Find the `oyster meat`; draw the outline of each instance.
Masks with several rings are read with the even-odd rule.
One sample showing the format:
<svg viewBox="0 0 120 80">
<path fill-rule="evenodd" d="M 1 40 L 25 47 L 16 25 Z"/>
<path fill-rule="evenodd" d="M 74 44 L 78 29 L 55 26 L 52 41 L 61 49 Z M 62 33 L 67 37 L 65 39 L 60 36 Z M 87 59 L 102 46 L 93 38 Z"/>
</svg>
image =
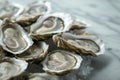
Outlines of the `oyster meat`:
<svg viewBox="0 0 120 80">
<path fill-rule="evenodd" d="M 25 10 L 24 11 L 21 15 L 16 18 L 16 22 L 21 25 L 24 26 L 28 26 L 34 23 L 34 21 L 35 23 L 37 19 L 41 16 L 47 14 L 51 12 L 51 4 L 49 2 L 45 1 L 44 1 L 38 0 L 40 1 L 36 1 L 31 3 L 26 6 L 25 5 Z"/>
<path fill-rule="evenodd" d="M 29 75 L 29 80 L 58 80 L 60 79 L 56 76 L 51 75 L 44 73 L 34 73 Z"/>
<path fill-rule="evenodd" d="M 7 80 L 11 78 L 19 75 L 24 72 L 28 65 L 28 63 L 22 60 L 17 59 L 13 58 L 9 58 L 7 57 L 3 59 L 2 60 L 0 63 L 0 80 Z"/>
<path fill-rule="evenodd" d="M 0 27 L 0 43 L 4 50 L 5 50 L 14 54 L 19 54 L 23 52 L 29 48 L 31 45 L 32 47 L 33 41 L 32 40 L 28 35 L 23 29 L 21 26 L 15 23 L 11 22 L 7 19 L 6 18 L 3 22 L 3 23 Z"/>
<path fill-rule="evenodd" d="M 35 60 L 33 61 L 38 60 L 42 60 L 46 55 L 48 51 L 49 45 L 44 42 L 40 41 L 42 42 L 39 42 L 32 45 L 34 46 L 31 46 L 28 50 L 21 54 L 17 55 L 18 58 L 28 61 L 30 61 Z"/>
<path fill-rule="evenodd" d="M 71 27 L 73 21 L 71 15 L 66 13 L 52 13 L 54 14 L 49 14 L 39 18 L 35 24 L 31 25 L 30 30 L 30 36 L 34 39 L 39 39 L 37 40 L 41 39 L 45 39 L 53 34 L 58 33 L 64 32 L 69 30 Z"/>
<path fill-rule="evenodd" d="M 21 13 L 22 13 L 23 9 L 24 10 L 22 6 L 16 3 L 11 3 L 6 0 L 0 0 L 0 19 L 8 18 L 12 19 L 13 17 L 13 19 Z"/>
<path fill-rule="evenodd" d="M 78 55 L 73 52 L 66 51 L 62 50 L 56 50 L 48 54 L 44 61 L 42 62 L 43 66 L 43 70 L 46 72 L 47 72 L 51 74 L 62 75 L 77 69 L 80 67 L 82 60 L 82 58 Z"/>
<path fill-rule="evenodd" d="M 79 35 L 75 33 L 73 34 L 66 32 L 67 33 L 58 34 L 53 36 L 53 40 L 57 46 L 65 49 L 72 50 L 78 53 L 89 54 L 94 55 L 92 56 L 96 56 L 104 53 L 104 45 L 102 41 L 103 40 L 101 40 L 97 37 L 91 34 L 87 33 L 83 33 L 79 34 Z"/>
</svg>

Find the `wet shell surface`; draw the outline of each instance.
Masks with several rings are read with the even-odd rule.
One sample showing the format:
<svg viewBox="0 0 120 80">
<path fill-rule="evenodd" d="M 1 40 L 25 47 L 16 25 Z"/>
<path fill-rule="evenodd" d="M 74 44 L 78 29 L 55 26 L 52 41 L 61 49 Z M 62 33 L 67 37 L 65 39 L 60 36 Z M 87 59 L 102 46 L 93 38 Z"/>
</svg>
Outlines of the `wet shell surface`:
<svg viewBox="0 0 120 80">
<path fill-rule="evenodd" d="M 0 19 L 9 18 L 9 19 L 13 19 L 17 16 L 21 14 L 23 11 L 24 10 L 22 6 L 16 3 L 10 3 L 9 1 L 5 0 L 1 0 L 0 3 Z"/>
<path fill-rule="evenodd" d="M 39 60 L 39 61 L 44 59 L 47 54 L 49 47 L 49 45 L 44 42 L 40 41 L 42 42 L 35 43 L 26 51 L 23 53 L 19 55 L 17 55 L 18 58 L 28 61 L 32 61 Z"/>
<path fill-rule="evenodd" d="M 80 35 L 73 34 L 69 33 L 61 33 L 63 34 L 58 34 L 53 36 L 53 40 L 57 46 L 68 50 L 72 50 L 78 53 L 89 54 L 94 55 L 92 56 L 96 56 L 104 53 L 104 45 L 102 41 L 103 40 L 101 40 L 97 37 L 93 35 L 85 33 L 83 33 Z"/>
<path fill-rule="evenodd" d="M 49 74 L 63 75 L 68 73 L 79 68 L 81 64 L 82 60 L 82 58 L 78 55 L 73 52 L 66 51 L 62 50 L 56 50 L 48 54 L 44 61 L 42 62 L 43 66 L 43 70 L 46 72 L 51 73 Z"/>
<path fill-rule="evenodd" d="M 71 15 L 66 13 L 52 13 L 54 14 L 49 14 L 39 18 L 35 24 L 31 25 L 30 30 L 30 35 L 34 40 L 34 38 L 39 40 L 40 39 L 47 39 L 45 38 L 56 33 L 59 33 L 64 32 L 70 30 L 71 26 L 73 21 Z"/>
<path fill-rule="evenodd" d="M 34 73 L 29 75 L 29 80 L 58 80 L 60 79 L 56 76 L 51 75 L 46 73 Z"/>
<path fill-rule="evenodd" d="M 0 26 L 0 43 L 4 50 L 5 50 L 11 53 L 16 54 L 20 54 L 25 51 L 31 46 L 32 46 L 33 42 L 32 40 L 24 30 L 21 26 L 15 23 L 10 22 L 8 19 L 6 19 L 2 22 L 4 23 Z"/>
<path fill-rule="evenodd" d="M 22 60 L 17 59 L 13 58 L 7 58 L 7 57 L 3 59 L 2 60 L 0 63 L 0 80 L 7 80 L 11 78 L 19 75 L 25 71 L 28 65 L 28 63 Z"/>
<path fill-rule="evenodd" d="M 51 12 L 51 4 L 49 2 L 45 1 L 44 1 L 38 0 L 40 1 L 35 1 L 31 3 L 30 3 L 26 6 L 24 8 L 24 12 L 16 18 L 16 22 L 22 26 L 25 27 L 23 26 L 28 26 L 36 22 L 36 21 L 39 17 L 49 13 Z"/>
</svg>

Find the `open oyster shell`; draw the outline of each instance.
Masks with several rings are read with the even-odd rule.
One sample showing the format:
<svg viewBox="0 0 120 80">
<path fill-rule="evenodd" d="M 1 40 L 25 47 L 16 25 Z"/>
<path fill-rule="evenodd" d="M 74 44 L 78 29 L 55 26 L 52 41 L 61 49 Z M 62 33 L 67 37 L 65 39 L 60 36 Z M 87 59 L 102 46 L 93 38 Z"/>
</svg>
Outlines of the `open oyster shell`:
<svg viewBox="0 0 120 80">
<path fill-rule="evenodd" d="M 16 17 L 17 16 L 21 13 L 22 13 L 24 9 L 21 5 L 15 3 L 11 3 L 7 1 L 9 0 L 0 0 L 0 19 L 9 18 L 11 19 Z"/>
<path fill-rule="evenodd" d="M 103 40 L 101 40 L 97 37 L 91 34 L 87 33 L 82 33 L 78 35 L 79 34 L 73 33 L 75 34 L 67 33 L 61 33 L 63 34 L 58 34 L 53 36 L 53 40 L 57 46 L 65 49 L 72 50 L 78 53 L 89 54 L 94 55 L 92 56 L 96 56 L 104 53 L 104 45 L 102 41 Z"/>
<path fill-rule="evenodd" d="M 11 78 L 19 75 L 23 72 L 24 72 L 28 65 L 28 63 L 22 60 L 17 59 L 13 58 L 4 58 L 0 63 L 0 80 L 7 80 Z"/>
<path fill-rule="evenodd" d="M 11 22 L 7 19 L 6 18 L 3 22 L 3 23 L 0 27 L 0 43 L 4 50 L 5 50 L 14 54 L 20 54 L 28 49 L 33 43 L 32 39 L 30 38 L 21 26 L 15 23 Z"/>
<path fill-rule="evenodd" d="M 51 12 L 51 4 L 49 2 L 45 1 L 38 0 L 40 1 L 36 1 L 31 3 L 26 6 L 25 5 L 25 10 L 24 11 L 21 15 L 16 18 L 16 22 L 21 25 L 23 26 L 27 26 L 32 24 L 32 23 L 36 22 L 36 21 L 39 17 L 40 16 L 47 14 Z"/>
<path fill-rule="evenodd" d="M 44 59 L 44 58 L 47 54 L 49 46 L 49 45 L 44 42 L 39 42 L 37 43 L 36 43 L 32 46 L 26 51 L 23 53 L 19 55 L 17 55 L 18 58 L 28 61 L 36 60 L 40 60 Z"/>
<path fill-rule="evenodd" d="M 73 20 L 70 14 L 64 13 L 55 13 L 51 14 L 48 14 L 44 16 L 39 18 L 35 24 L 31 25 L 30 30 L 30 36 L 34 39 L 45 39 L 53 34 L 58 33 L 64 32 L 69 30 L 71 27 Z"/>
<path fill-rule="evenodd" d="M 43 70 L 46 72 L 51 74 L 62 75 L 77 69 L 80 67 L 82 60 L 82 58 L 78 55 L 73 52 L 66 51 L 62 50 L 56 50 L 48 54 L 44 61 L 42 62 L 43 66 Z"/>
<path fill-rule="evenodd" d="M 44 73 L 34 73 L 29 75 L 29 80 L 58 80 L 60 79 L 56 76 L 51 75 Z"/>
</svg>

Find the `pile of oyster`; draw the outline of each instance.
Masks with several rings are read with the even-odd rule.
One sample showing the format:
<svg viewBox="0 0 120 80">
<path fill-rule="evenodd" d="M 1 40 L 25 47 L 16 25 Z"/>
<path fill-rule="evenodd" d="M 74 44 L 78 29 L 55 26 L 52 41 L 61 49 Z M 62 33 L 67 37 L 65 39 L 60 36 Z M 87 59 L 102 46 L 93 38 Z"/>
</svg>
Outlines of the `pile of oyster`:
<svg viewBox="0 0 120 80">
<path fill-rule="evenodd" d="M 23 6 L 19 4 L 10 2 L 5 0 L 1 0 L 0 3 L 0 80 L 59 80 L 59 76 L 67 74 L 74 71 L 81 67 L 81 65 L 83 58 L 82 59 L 83 55 L 84 57 L 89 55 L 94 57 L 104 53 L 104 46 L 103 42 L 99 38 L 92 34 L 86 31 L 87 26 L 78 19 L 73 16 L 69 15 L 71 14 L 61 12 L 57 12 L 53 13 L 51 8 L 51 4 L 49 2 L 45 1 L 38 1 L 30 3 L 29 3 L 25 6 Z M 38 70 L 38 73 L 33 73 L 30 71 L 26 73 L 26 69 L 29 67 L 27 66 L 34 63 L 39 64 L 41 64 L 42 72 Z"/>
</svg>

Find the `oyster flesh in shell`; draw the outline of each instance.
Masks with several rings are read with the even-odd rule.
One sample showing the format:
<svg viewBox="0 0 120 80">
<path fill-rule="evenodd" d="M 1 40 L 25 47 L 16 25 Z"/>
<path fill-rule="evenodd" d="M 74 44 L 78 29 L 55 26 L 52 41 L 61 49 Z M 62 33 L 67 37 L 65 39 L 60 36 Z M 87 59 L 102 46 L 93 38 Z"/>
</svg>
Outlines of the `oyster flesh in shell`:
<svg viewBox="0 0 120 80">
<path fill-rule="evenodd" d="M 35 22 L 36 22 L 37 19 L 41 16 L 47 14 L 51 12 L 51 4 L 49 2 L 45 1 L 44 1 L 38 0 L 40 1 L 36 1 L 27 5 L 25 8 L 24 12 L 19 16 L 16 18 L 16 22 L 22 26 L 28 26 Z"/>
<path fill-rule="evenodd" d="M 25 71 L 28 65 L 28 63 L 22 60 L 17 59 L 13 58 L 9 58 L 7 57 L 1 60 L 3 61 L 0 61 L 0 80 L 7 80 L 11 78 L 19 75 Z"/>
<path fill-rule="evenodd" d="M 39 18 L 36 23 L 30 26 L 30 36 L 34 39 L 39 39 L 37 40 L 41 39 L 45 39 L 53 34 L 58 33 L 64 32 L 69 30 L 71 27 L 73 20 L 70 14 L 64 13 L 52 13 L 54 14 L 49 14 Z"/>
<path fill-rule="evenodd" d="M 44 58 L 47 54 L 49 46 L 49 45 L 44 42 L 41 41 L 41 42 L 36 43 L 31 46 L 28 50 L 21 54 L 17 55 L 18 58 L 28 61 L 30 61 L 35 60 L 33 61 L 37 60 L 41 60 L 44 59 Z"/>
<path fill-rule="evenodd" d="M 74 33 L 74 34 L 66 32 L 67 33 L 58 34 L 53 36 L 53 40 L 57 46 L 68 50 L 72 50 L 78 53 L 89 54 L 94 55 L 92 56 L 96 56 L 104 53 L 104 45 L 102 41 L 103 40 L 101 40 L 97 37 L 91 34 L 87 33 L 83 33 L 79 34 L 79 35 Z"/>
<path fill-rule="evenodd" d="M 7 18 L 12 19 L 19 15 L 21 14 L 19 13 L 22 13 L 24 9 L 23 8 L 21 5 L 15 3 L 11 3 L 7 1 L 9 0 L 0 0 L 0 19 L 2 19 Z"/>
<path fill-rule="evenodd" d="M 16 54 L 20 54 L 25 51 L 31 46 L 32 46 L 33 42 L 32 40 L 20 25 L 17 24 L 9 21 L 8 19 L 5 19 L 0 27 L 0 44 L 3 48 L 5 50 L 11 53 Z"/>
<path fill-rule="evenodd" d="M 58 80 L 60 79 L 56 76 L 50 75 L 46 73 L 31 73 L 29 76 L 29 80 Z"/>
<path fill-rule="evenodd" d="M 47 56 L 43 62 L 42 61 L 43 66 L 43 70 L 48 73 L 57 75 L 61 75 L 66 74 L 70 72 L 79 68 L 81 64 L 82 60 L 82 58 L 78 55 L 73 52 L 66 51 L 62 50 L 56 50 L 54 51 L 47 55 Z"/>
</svg>

